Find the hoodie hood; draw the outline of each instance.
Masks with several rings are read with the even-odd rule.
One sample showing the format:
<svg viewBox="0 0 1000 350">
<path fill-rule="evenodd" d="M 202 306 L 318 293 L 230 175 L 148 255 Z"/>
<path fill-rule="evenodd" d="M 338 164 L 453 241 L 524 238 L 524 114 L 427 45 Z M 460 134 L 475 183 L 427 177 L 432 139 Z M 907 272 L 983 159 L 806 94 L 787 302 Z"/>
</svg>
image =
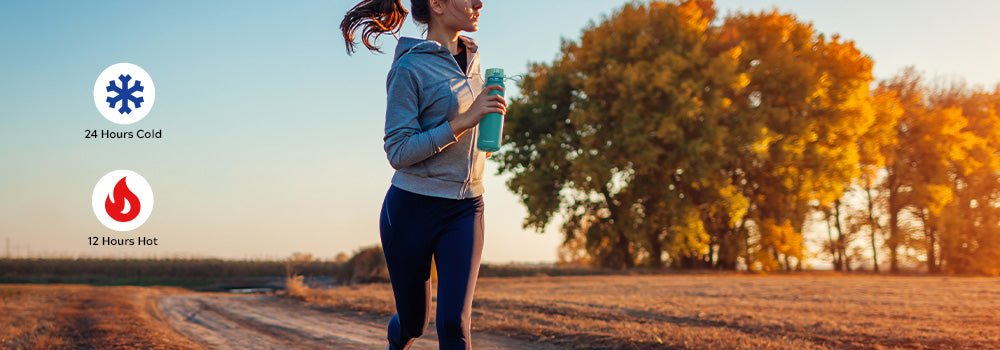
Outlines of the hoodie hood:
<svg viewBox="0 0 1000 350">
<path fill-rule="evenodd" d="M 394 52 L 394 61 L 398 61 L 402 56 L 408 53 L 419 53 L 439 55 L 446 57 L 452 56 L 449 50 L 438 42 L 431 40 L 420 39 L 409 37 L 401 37 Z M 462 40 L 470 55 L 476 53 L 478 49 L 478 45 L 474 39 L 460 35 L 458 40 Z"/>
</svg>

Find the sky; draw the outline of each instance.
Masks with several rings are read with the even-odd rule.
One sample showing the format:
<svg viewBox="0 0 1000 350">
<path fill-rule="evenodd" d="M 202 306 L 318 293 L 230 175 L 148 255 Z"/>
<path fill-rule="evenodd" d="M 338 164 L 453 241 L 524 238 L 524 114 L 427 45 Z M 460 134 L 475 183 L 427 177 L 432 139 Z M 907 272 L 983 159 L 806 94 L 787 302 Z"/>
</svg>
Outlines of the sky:
<svg viewBox="0 0 1000 350">
<path fill-rule="evenodd" d="M 361 51 L 349 57 L 337 25 L 354 2 L 339 0 L 279 3 L 258 1 L 80 2 L 0 1 L 0 231 L 4 252 L 15 256 L 124 257 L 212 257 L 242 259 L 282 259 L 298 251 L 326 259 L 378 243 L 378 214 L 393 172 L 382 148 L 385 105 L 385 79 L 396 40 L 390 36 L 379 40 L 386 55 Z M 1000 32 L 1000 1 L 951 1 L 946 8 L 933 1 L 717 1 L 720 13 L 777 8 L 813 24 L 821 33 L 842 35 L 875 60 L 875 78 L 887 78 L 910 64 L 931 78 L 957 79 L 992 88 L 1000 79 L 1000 49 L 987 34 Z M 529 63 L 552 62 L 563 40 L 578 40 L 582 29 L 626 4 L 617 0 L 534 1 L 516 0 L 486 0 L 475 37 L 480 45 L 482 68 L 502 67 L 511 75 L 525 72 Z M 507 176 L 496 174 L 496 164 L 489 162 L 485 181 L 486 223 L 485 263 L 553 262 L 562 239 L 557 221 L 541 233 L 521 229 L 526 210 L 504 184 Z M 141 65 L 156 83 L 156 101 L 148 116 L 133 125 L 115 125 L 104 119 L 94 105 L 92 90 L 98 75 L 107 67 L 121 61 Z M 106 173 L 119 169 L 133 170 L 149 181 L 156 203 L 148 222 L 133 231 L 115 232 L 101 225 L 90 206 L 94 186 Z M 163 139 L 137 140 L 85 139 L 85 129 L 119 131 L 162 130 Z M 124 238 L 157 237 L 158 246 L 90 246 L 88 236 Z M 422 37 L 422 31 L 407 18 L 403 36 Z M 518 96 L 518 89 L 508 84 L 508 99 Z"/>
</svg>

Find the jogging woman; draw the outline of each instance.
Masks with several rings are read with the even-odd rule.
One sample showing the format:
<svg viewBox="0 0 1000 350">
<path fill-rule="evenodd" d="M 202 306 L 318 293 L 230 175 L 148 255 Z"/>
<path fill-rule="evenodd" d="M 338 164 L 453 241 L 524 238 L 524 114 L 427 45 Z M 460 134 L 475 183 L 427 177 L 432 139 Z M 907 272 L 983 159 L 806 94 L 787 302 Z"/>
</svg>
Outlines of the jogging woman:
<svg viewBox="0 0 1000 350">
<path fill-rule="evenodd" d="M 458 33 L 478 31 L 478 15 L 483 3 L 479 0 L 410 0 L 414 21 L 426 26 L 426 40 L 404 37 L 399 39 L 388 75 L 384 147 L 390 164 L 396 170 L 382 205 L 380 221 L 380 236 L 389 272 L 397 312 L 388 323 L 388 349 L 406 349 L 422 334 L 429 320 L 431 258 L 436 260 L 438 282 L 436 324 L 440 349 L 470 349 L 471 311 L 474 290 L 479 269 L 484 236 L 484 212 L 482 175 L 487 154 L 475 148 L 479 120 L 488 113 L 506 113 L 506 101 L 498 95 L 487 95 L 495 86 L 484 89 L 480 72 L 478 46 L 474 40 Z M 398 32 L 408 12 L 398 0 L 367 0 L 359 3 L 346 14 L 341 26 L 349 54 L 354 51 L 356 31 L 361 30 L 361 40 L 369 50 L 380 51 L 374 43 L 381 34 Z"/>
</svg>

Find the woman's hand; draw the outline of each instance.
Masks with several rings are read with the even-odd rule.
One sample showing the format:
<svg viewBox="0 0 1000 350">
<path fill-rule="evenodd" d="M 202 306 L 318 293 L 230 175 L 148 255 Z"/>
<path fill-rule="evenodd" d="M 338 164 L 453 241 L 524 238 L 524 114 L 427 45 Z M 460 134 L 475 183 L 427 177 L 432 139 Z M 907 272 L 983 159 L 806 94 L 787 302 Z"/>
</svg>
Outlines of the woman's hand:
<svg viewBox="0 0 1000 350">
<path fill-rule="evenodd" d="M 489 113 L 495 113 L 506 114 L 507 103 L 503 96 L 498 95 L 489 95 L 490 91 L 495 90 L 504 91 L 502 87 L 495 85 L 489 85 L 482 90 L 468 110 L 463 113 L 461 113 L 449 122 L 452 130 L 456 138 L 460 137 L 464 132 L 476 126 L 483 117 Z"/>
</svg>

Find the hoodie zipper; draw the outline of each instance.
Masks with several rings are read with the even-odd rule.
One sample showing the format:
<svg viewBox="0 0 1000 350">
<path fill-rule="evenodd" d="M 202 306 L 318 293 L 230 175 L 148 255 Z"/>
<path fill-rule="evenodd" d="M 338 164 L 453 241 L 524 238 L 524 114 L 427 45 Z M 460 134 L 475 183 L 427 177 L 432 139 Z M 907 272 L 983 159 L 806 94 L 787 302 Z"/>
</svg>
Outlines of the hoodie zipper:
<svg viewBox="0 0 1000 350">
<path fill-rule="evenodd" d="M 468 158 L 469 162 L 469 172 L 464 185 L 465 188 L 460 196 L 461 198 L 465 198 L 465 193 L 470 186 L 471 188 L 471 181 L 472 177 L 475 172 L 474 168 L 476 163 L 475 154 L 476 143 L 478 139 L 479 131 L 478 125 L 473 128 L 474 131 L 472 140 L 470 143 Z M 467 46 L 466 47 L 467 63 L 469 70 L 477 64 L 478 64 L 477 57 L 478 56 L 469 54 L 469 50 Z M 473 96 L 477 96 L 472 88 L 472 82 L 470 82 L 471 77 L 467 74 L 463 74 L 470 91 L 469 91 Z"/>
<path fill-rule="evenodd" d="M 477 126 L 472 129 L 474 129 L 473 138 L 467 154 L 468 164 L 468 171 L 467 176 L 461 187 L 457 196 L 460 199 L 465 199 L 467 190 L 471 187 L 471 179 L 473 175 L 475 163 L 474 152 L 479 131 Z M 448 58 L 454 63 L 454 67 L 458 70 L 463 77 L 472 95 L 476 96 L 469 81 L 471 77 L 465 72 L 469 69 L 463 69 L 449 52 Z M 470 69 L 474 66 L 474 63 L 478 63 L 476 55 L 471 55 L 467 45 L 464 50 L 466 54 L 467 67 Z"/>
<path fill-rule="evenodd" d="M 462 198 L 465 198 L 465 193 L 471 186 L 471 180 L 473 175 L 475 171 L 474 167 L 476 162 L 475 161 L 475 149 L 478 138 L 479 131 L 478 126 L 473 128 L 474 131 L 472 141 L 470 144 L 468 159 L 469 159 L 469 172 L 465 184 L 466 190 L 464 190 L 462 194 Z"/>
</svg>

